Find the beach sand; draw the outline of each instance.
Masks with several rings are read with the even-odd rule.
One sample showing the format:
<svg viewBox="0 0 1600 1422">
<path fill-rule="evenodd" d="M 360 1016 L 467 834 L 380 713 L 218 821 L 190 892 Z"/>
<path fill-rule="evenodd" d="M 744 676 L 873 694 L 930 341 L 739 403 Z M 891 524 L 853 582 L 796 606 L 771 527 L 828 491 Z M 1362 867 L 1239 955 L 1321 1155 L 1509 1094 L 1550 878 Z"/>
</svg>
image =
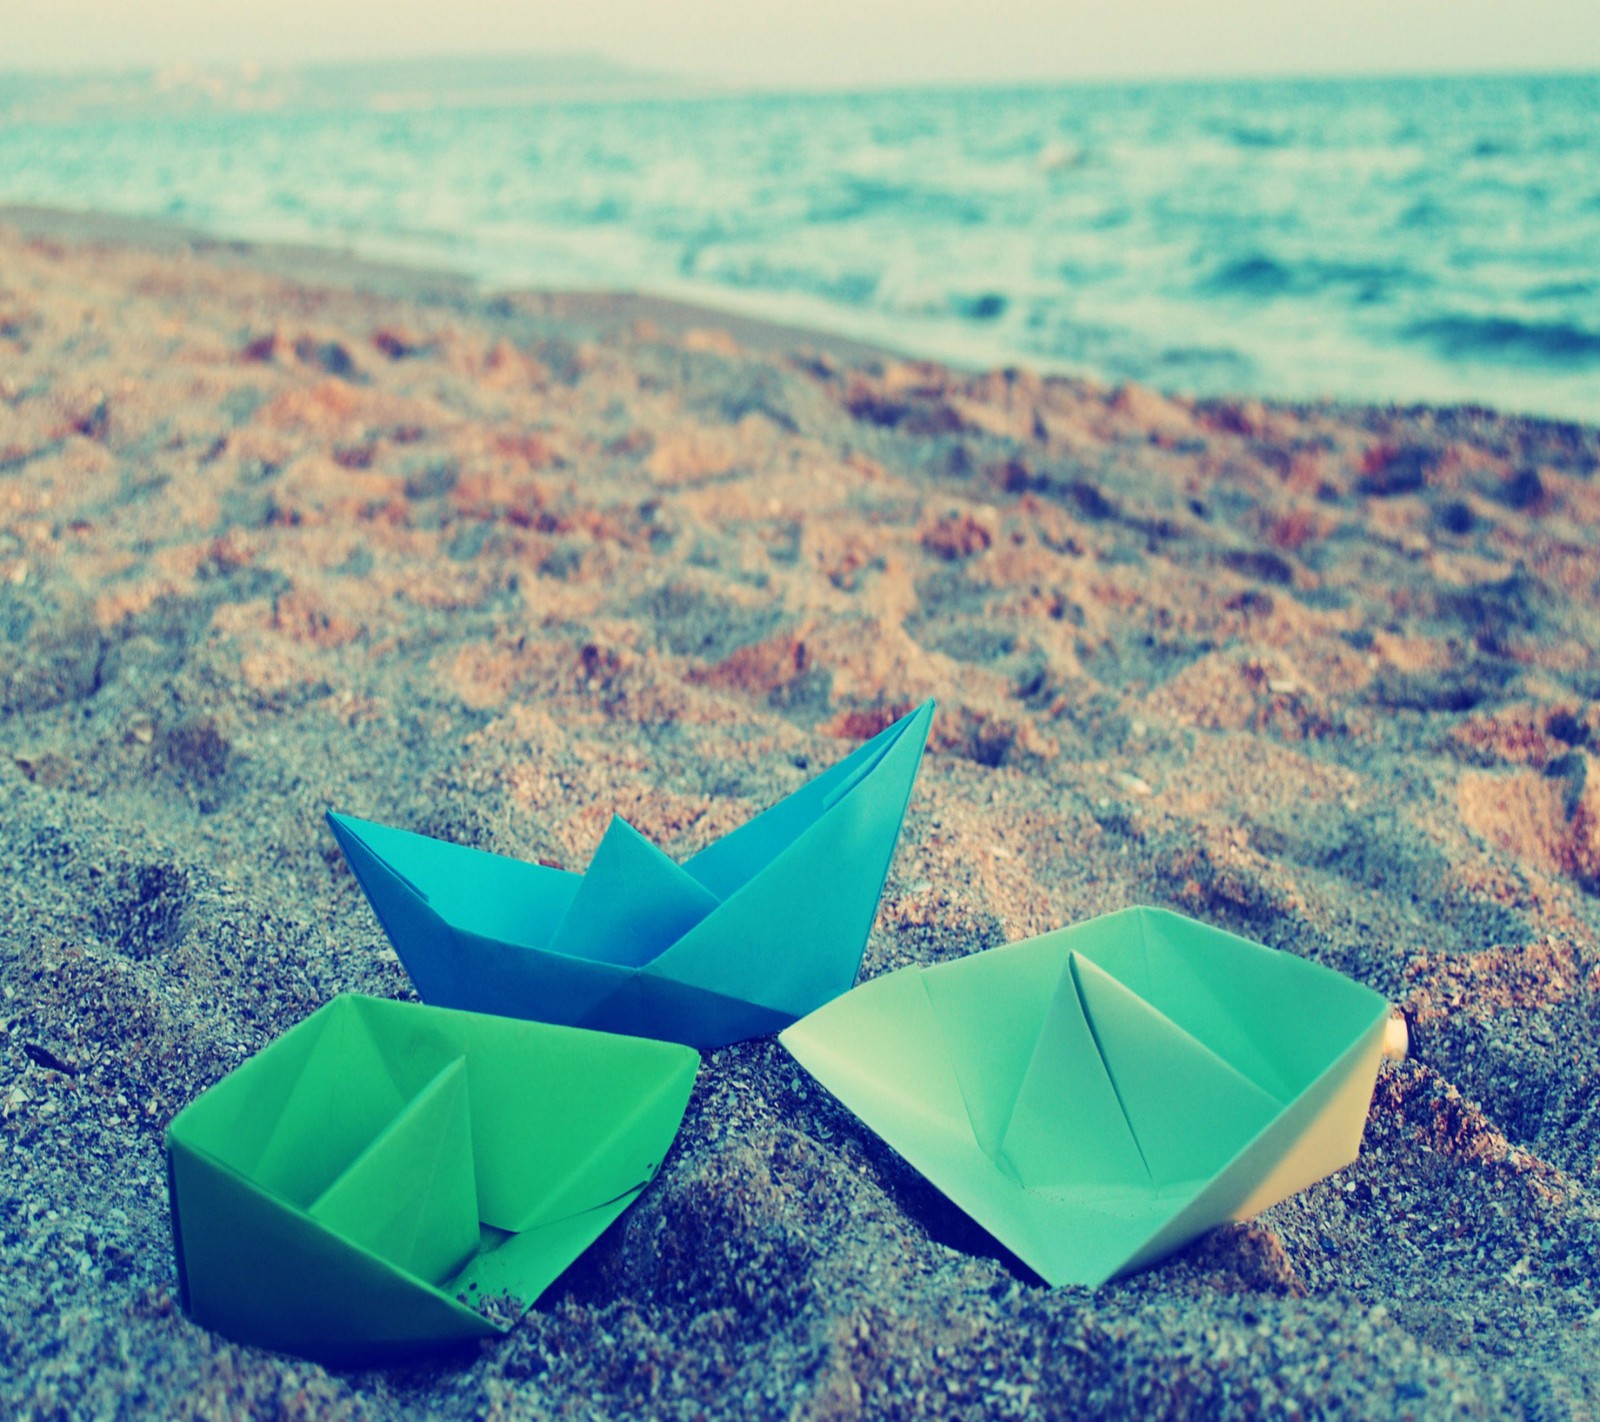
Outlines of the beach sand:
<svg viewBox="0 0 1600 1422">
<path fill-rule="evenodd" d="M 1592 1416 L 1600 1405 L 1600 479 L 1600 431 L 1490 413 L 1187 401 L 1021 372 L 959 373 L 816 337 L 635 298 L 480 297 L 463 281 L 59 215 L 11 211 L 0 236 L 0 1414 L 48 1417 L 473 1417 Z M 763 1039 L 710 1054 L 660 1179 L 509 1335 L 472 1356 L 403 1371 L 343 1374 L 231 1344 L 187 1323 L 176 1304 L 161 1134 L 177 1110 L 338 990 L 410 996 L 409 984 L 321 820 L 329 807 L 516 855 L 581 867 L 615 812 L 681 857 L 747 818 L 929 694 L 941 705 L 862 972 L 944 960 L 1138 902 L 1166 905 L 1352 974 L 1404 1008 L 1413 1055 L 1380 1074 L 1360 1163 L 1298 1197 L 1099 1292 L 1045 1288 Z"/>
</svg>

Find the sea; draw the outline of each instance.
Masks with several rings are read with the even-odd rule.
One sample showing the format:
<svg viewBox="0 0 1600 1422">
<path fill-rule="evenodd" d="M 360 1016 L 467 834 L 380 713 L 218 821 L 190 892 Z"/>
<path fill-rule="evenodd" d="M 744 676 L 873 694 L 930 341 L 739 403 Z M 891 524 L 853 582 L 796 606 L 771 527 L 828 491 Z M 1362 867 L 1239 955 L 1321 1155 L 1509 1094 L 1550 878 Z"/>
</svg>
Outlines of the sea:
<svg viewBox="0 0 1600 1422">
<path fill-rule="evenodd" d="M 428 68 L 332 67 L 289 74 L 176 72 L 102 80 L 0 78 L 0 200 L 170 219 L 226 237 L 317 243 L 469 274 L 488 287 L 642 290 L 832 331 L 963 366 L 1024 365 L 1194 394 L 1479 406 L 1600 422 L 1600 75 L 1083 84 L 778 94 L 713 90 L 591 74 L 527 76 L 488 60 L 431 84 Z"/>
</svg>

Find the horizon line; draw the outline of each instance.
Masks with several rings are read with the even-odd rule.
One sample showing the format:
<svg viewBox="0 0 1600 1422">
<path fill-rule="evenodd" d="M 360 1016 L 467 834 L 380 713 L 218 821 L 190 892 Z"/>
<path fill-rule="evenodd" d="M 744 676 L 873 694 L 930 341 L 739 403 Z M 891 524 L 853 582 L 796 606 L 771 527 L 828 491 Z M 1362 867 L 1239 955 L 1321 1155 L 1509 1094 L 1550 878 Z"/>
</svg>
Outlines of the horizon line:
<svg viewBox="0 0 1600 1422">
<path fill-rule="evenodd" d="M 0 65 L 0 80 L 14 78 L 55 80 L 129 78 L 187 69 L 201 75 L 254 70 L 263 75 L 279 75 L 323 68 L 375 69 L 380 67 L 438 63 L 499 65 L 524 61 L 601 65 L 613 73 L 589 82 L 648 83 L 695 89 L 697 97 L 740 94 L 797 95 L 922 90 L 1118 86 L 1157 84 L 1349 82 L 1367 80 L 1447 80 L 1531 78 L 1600 79 L 1600 66 L 1525 64 L 1490 69 L 1474 65 L 1430 69 L 1401 66 L 1390 68 L 1309 70 L 1302 68 L 1079 72 L 1049 75 L 895 76 L 833 80 L 825 78 L 760 79 L 684 71 L 639 68 L 599 50 L 520 50 L 502 53 L 474 50 L 261 60 L 250 56 L 123 63 Z"/>
</svg>

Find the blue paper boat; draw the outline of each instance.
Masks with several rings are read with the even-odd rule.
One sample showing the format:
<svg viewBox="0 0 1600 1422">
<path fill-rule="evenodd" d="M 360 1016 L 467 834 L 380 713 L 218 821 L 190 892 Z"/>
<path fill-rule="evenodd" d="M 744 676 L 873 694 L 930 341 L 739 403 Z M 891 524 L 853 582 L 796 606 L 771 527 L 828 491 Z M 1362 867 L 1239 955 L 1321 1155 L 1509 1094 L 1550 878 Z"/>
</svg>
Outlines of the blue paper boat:
<svg viewBox="0 0 1600 1422">
<path fill-rule="evenodd" d="M 572 874 L 330 812 L 329 824 L 422 999 L 430 1004 L 676 1041 L 706 1049 L 776 1032 L 850 988 L 858 971 L 935 710 L 930 700 L 801 788 L 679 866 L 620 818 L 613 819 L 585 874 Z"/>
</svg>

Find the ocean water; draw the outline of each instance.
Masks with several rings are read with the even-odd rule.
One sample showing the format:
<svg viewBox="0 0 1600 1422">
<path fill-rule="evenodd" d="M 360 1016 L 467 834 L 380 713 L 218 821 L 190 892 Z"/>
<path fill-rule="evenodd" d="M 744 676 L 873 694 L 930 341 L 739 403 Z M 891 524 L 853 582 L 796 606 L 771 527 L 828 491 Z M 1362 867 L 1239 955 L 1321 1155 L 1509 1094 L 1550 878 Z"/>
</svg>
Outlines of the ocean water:
<svg viewBox="0 0 1600 1422">
<path fill-rule="evenodd" d="M 0 198 L 170 218 L 230 236 L 310 241 L 465 271 L 488 285 L 642 289 L 822 327 L 967 365 L 1020 363 L 1191 392 L 1485 404 L 1508 410 L 1600 420 L 1600 76 L 1098 85 L 784 96 L 665 94 L 619 97 L 456 91 L 447 103 L 410 90 L 402 100 L 326 71 L 319 81 L 245 106 L 217 85 L 204 103 L 173 108 L 48 104 L 0 79 Z"/>
</svg>

